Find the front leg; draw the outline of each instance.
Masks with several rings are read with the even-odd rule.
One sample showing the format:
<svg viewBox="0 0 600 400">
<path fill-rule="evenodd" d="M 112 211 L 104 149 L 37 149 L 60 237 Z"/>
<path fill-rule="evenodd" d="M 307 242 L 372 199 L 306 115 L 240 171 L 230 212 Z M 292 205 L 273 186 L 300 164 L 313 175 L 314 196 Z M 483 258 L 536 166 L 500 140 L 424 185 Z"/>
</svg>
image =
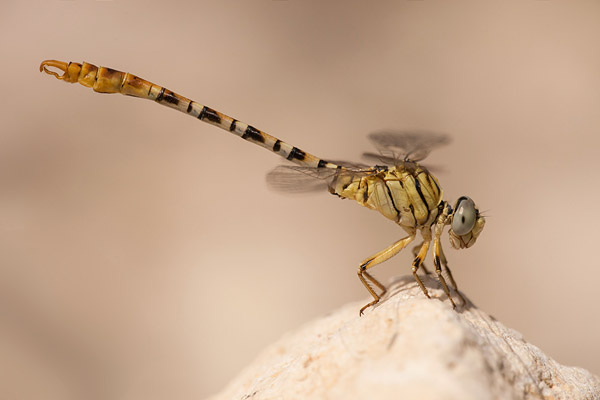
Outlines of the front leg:
<svg viewBox="0 0 600 400">
<path fill-rule="evenodd" d="M 466 300 L 458 289 L 456 283 L 454 279 L 451 271 L 448 266 L 448 263 L 446 258 L 440 241 L 438 245 L 439 250 L 439 254 L 434 248 L 434 261 L 437 254 L 438 255 L 442 265 L 444 269 L 447 273 L 451 285 L 461 300 L 463 307 L 466 303 Z"/>
<path fill-rule="evenodd" d="M 434 232 L 433 247 L 432 251 L 435 270 L 439 280 L 445 292 L 453 307 L 455 310 L 456 307 L 449 290 L 442 272 L 441 264 L 443 263 L 446 270 L 447 270 L 449 278 L 453 287 L 456 291 L 465 305 L 464 299 L 458 290 L 455 282 L 447 265 L 447 261 L 442 249 L 440 239 L 444 228 L 448 221 L 451 210 L 449 206 L 445 202 L 440 205 L 443 209 L 442 213 L 438 217 L 435 225 Z"/>
<path fill-rule="evenodd" d="M 439 237 L 435 237 L 433 244 L 433 252 L 434 264 L 436 273 L 439 280 L 442 285 L 443 289 L 455 310 L 456 306 L 453 300 L 446 282 L 442 272 L 440 260 L 440 249 L 441 249 Z M 449 277 L 454 284 L 455 287 L 454 281 L 450 273 Z"/>
</svg>

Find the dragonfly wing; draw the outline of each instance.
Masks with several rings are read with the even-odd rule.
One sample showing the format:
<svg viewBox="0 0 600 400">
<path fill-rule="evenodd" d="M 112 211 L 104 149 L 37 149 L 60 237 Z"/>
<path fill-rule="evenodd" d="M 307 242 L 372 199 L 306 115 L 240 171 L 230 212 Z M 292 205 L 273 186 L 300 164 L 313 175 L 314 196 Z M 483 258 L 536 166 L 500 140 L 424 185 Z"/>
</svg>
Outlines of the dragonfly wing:
<svg viewBox="0 0 600 400">
<path fill-rule="evenodd" d="M 373 161 L 374 162 L 389 166 L 396 165 L 400 160 L 396 158 L 389 157 L 383 156 L 379 154 L 368 152 L 363 152 L 362 157 Z M 424 164 L 420 163 L 419 164 L 422 168 L 426 168 L 429 171 L 438 174 L 447 172 L 443 165 L 435 165 L 428 163 Z"/>
<path fill-rule="evenodd" d="M 347 175 L 358 176 L 366 176 L 378 173 L 376 169 L 358 164 L 341 161 L 334 161 L 335 164 L 345 167 L 341 169 L 329 168 L 318 168 L 290 165 L 279 165 L 267 174 L 266 178 L 268 186 L 277 191 L 281 191 L 291 193 L 304 193 L 317 191 L 327 189 L 329 184 L 334 177 Z"/>
<path fill-rule="evenodd" d="M 372 166 L 361 163 L 351 162 L 343 160 L 331 160 L 330 162 L 334 164 L 339 165 L 350 171 L 357 172 L 363 172 L 366 170 L 370 170 Z"/>
<path fill-rule="evenodd" d="M 336 173 L 335 169 L 314 168 L 297 166 L 283 165 L 279 165 L 268 173 L 266 176 L 267 183 L 270 188 L 277 191 L 292 193 L 305 193 L 318 191 L 322 191 L 327 189 L 329 179 L 333 177 Z"/>
<path fill-rule="evenodd" d="M 396 158 L 370 152 L 362 152 L 362 157 L 376 163 L 379 163 L 383 165 L 391 166 L 395 165 L 398 161 L 398 159 Z"/>
<path fill-rule="evenodd" d="M 450 139 L 448 135 L 426 131 L 416 131 L 382 131 L 370 134 L 369 138 L 383 157 L 387 159 L 392 159 L 398 161 L 406 160 L 415 161 L 419 161 L 427 157 L 431 150 L 449 143 Z"/>
</svg>

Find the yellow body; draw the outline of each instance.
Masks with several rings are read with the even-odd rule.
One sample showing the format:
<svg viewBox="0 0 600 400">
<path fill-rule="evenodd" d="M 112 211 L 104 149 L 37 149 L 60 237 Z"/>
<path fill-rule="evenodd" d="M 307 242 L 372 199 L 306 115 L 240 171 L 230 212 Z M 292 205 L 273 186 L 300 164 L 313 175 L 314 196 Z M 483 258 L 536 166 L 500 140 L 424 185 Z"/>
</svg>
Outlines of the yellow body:
<svg viewBox="0 0 600 400">
<path fill-rule="evenodd" d="M 364 176 L 349 174 L 341 174 L 330 184 L 330 191 L 344 198 L 353 199 L 361 205 L 379 212 L 387 218 L 410 230 L 432 225 L 438 214 L 438 208 L 443 198 L 443 193 L 436 179 L 423 167 L 414 162 L 406 161 L 394 167 L 378 167 L 382 170 L 376 173 Z"/>
<path fill-rule="evenodd" d="M 385 249 L 366 259 L 358 267 L 358 277 L 374 299 L 360 310 L 360 315 L 367 308 L 377 303 L 387 289 L 366 270 L 391 258 L 413 241 L 419 231 L 424 241 L 415 248 L 412 269 L 413 275 L 425 295 L 429 297 L 428 292 L 417 274 L 418 268 L 424 268 L 423 263 L 431 244 L 436 274 L 451 303 L 456 307 L 442 273 L 442 264 L 451 284 L 461 298 L 441 247 L 440 239 L 444 227 L 452 223 L 455 213 L 447 202 L 443 200 L 443 193 L 436 178 L 413 160 L 421 160 L 428 152 L 427 143 L 409 135 L 392 138 L 384 135 L 379 142 L 385 147 L 400 143 L 401 147 L 412 148 L 403 161 L 393 160 L 394 166 L 379 166 L 363 168 L 344 167 L 317 157 L 249 125 L 132 74 L 86 63 L 70 63 L 48 59 L 40 64 L 40 70 L 67 82 L 80 84 L 101 93 L 117 93 L 152 100 L 220 128 L 268 150 L 296 164 L 295 170 L 316 178 L 329 179 L 329 189 L 332 194 L 357 201 L 362 206 L 375 210 L 401 226 L 409 234 Z M 485 221 L 469 198 L 461 197 L 455 206 L 470 210 L 470 214 L 466 212 L 454 220 L 457 224 L 454 232 L 452 226 L 449 231 L 451 243 L 455 248 L 466 248 L 473 245 L 483 228 Z M 468 222 L 472 224 L 466 230 L 459 224 Z M 47 68 L 59 68 L 61 75 Z M 380 289 L 380 294 L 376 293 L 371 284 Z"/>
</svg>

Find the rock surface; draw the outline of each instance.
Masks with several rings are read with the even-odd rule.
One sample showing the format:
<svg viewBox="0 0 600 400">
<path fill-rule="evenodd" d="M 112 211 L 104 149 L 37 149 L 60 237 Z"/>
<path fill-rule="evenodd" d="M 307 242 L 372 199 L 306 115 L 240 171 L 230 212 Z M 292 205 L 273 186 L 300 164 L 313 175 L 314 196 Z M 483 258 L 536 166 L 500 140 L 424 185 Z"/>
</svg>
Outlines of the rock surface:
<svg viewBox="0 0 600 400">
<path fill-rule="evenodd" d="M 358 311 L 365 301 L 348 305 L 289 334 L 269 347 L 213 400 L 228 399 L 434 399 L 600 399 L 600 380 L 585 369 L 562 366 L 547 356 L 538 348 L 526 342 L 519 333 L 504 326 L 469 302 L 463 306 L 458 303 L 455 312 L 434 278 L 423 278 L 432 298 L 427 300 L 410 276 L 397 279 L 390 287 L 389 295 L 359 318 Z"/>
</svg>

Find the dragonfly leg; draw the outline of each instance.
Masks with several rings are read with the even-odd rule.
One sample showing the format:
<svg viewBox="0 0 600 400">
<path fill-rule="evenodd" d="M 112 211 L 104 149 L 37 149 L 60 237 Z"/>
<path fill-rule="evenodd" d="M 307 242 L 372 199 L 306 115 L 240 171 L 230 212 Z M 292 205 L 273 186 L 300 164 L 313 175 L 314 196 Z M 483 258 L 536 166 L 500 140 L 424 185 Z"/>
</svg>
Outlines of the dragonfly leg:
<svg viewBox="0 0 600 400">
<path fill-rule="evenodd" d="M 427 290 L 417 273 L 418 269 L 422 267 L 422 263 L 426 256 L 428 251 L 431 240 L 431 234 L 430 230 L 421 230 L 424 239 L 413 261 L 412 266 L 412 270 L 413 276 L 416 281 L 427 298 L 431 298 L 430 297 Z"/>
<path fill-rule="evenodd" d="M 442 247 L 441 242 L 440 242 L 438 246 L 439 248 L 439 255 L 441 262 L 442 265 L 447 273 L 451 285 L 456 292 L 459 297 L 461 301 L 463 306 L 467 303 L 460 291 L 458 290 L 457 285 L 454 279 L 451 271 L 448 266 L 448 263 L 446 258 Z M 434 255 L 435 257 L 435 253 L 434 251 Z"/>
<path fill-rule="evenodd" d="M 443 255 L 443 251 L 441 251 L 440 235 L 436 235 L 434 239 L 433 246 L 433 255 L 435 270 L 438 278 L 444 290 L 454 309 L 457 307 L 453 300 L 449 290 L 448 286 L 442 273 L 441 263 L 441 258 Z M 445 267 L 449 274 L 449 278 L 453 286 L 461 298 L 464 305 L 464 300 L 456 288 L 456 285 L 448 268 L 446 263 L 444 263 Z M 445 256 L 444 259 L 445 262 Z"/>
<path fill-rule="evenodd" d="M 383 297 L 386 292 L 387 292 L 387 288 L 382 284 L 374 277 L 365 270 L 364 272 L 363 270 L 363 276 L 365 277 L 376 286 L 380 289 L 381 292 L 380 292 L 378 296 L 379 298 Z"/>
<path fill-rule="evenodd" d="M 416 258 L 423 244 L 423 242 L 413 247 L 412 252 L 414 258 Z M 430 272 L 426 267 L 424 263 L 422 263 L 421 262 L 420 267 L 426 275 L 430 275 Z"/>
<path fill-rule="evenodd" d="M 360 280 L 372 296 L 373 296 L 374 300 L 364 306 L 360 310 L 359 315 L 362 315 L 365 309 L 379 302 L 380 298 L 385 292 L 386 288 L 367 272 L 367 269 L 374 267 L 374 266 L 383 262 L 394 256 L 415 239 L 416 232 L 411 232 L 409 236 L 399 240 L 387 248 L 364 260 L 359 267 L 357 273 Z M 369 283 L 369 281 L 382 290 L 382 293 L 378 295 Z"/>
</svg>

